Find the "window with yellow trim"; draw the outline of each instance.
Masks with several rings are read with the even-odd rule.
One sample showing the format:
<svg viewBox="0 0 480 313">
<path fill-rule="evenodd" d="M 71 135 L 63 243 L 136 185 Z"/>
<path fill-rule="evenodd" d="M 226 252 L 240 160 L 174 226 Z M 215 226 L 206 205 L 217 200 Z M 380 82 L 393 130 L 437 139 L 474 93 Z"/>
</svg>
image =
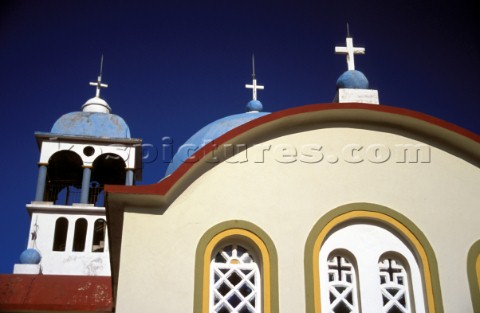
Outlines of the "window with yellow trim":
<svg viewBox="0 0 480 313">
<path fill-rule="evenodd" d="M 218 225 L 209 230 L 200 240 L 197 250 L 197 261 L 202 272 L 197 277 L 201 279 L 195 282 L 195 297 L 194 304 L 196 312 L 208 313 L 215 312 L 254 312 L 269 313 L 278 312 L 277 254 L 273 243 L 266 233 L 253 224 L 243 221 L 229 221 Z M 231 223 L 246 228 L 230 228 Z"/>
<path fill-rule="evenodd" d="M 328 235 L 320 249 L 319 265 L 322 312 L 338 313 L 363 312 L 406 313 L 414 312 L 419 313 L 426 312 L 422 278 L 417 259 L 410 249 L 400 237 L 387 228 L 372 223 L 349 223 L 337 227 Z"/>
<path fill-rule="evenodd" d="M 201 295 L 201 303 L 195 302 L 202 306 L 201 313 L 214 313 L 236 312 L 240 313 L 251 312 L 271 313 L 273 304 L 276 312 L 278 308 L 277 297 L 272 301 L 272 286 L 277 296 L 276 279 L 272 285 L 272 256 L 267 246 L 262 238 L 270 239 L 259 229 L 260 235 L 249 230 L 240 228 L 228 228 L 211 235 L 206 235 L 206 242 L 204 248 L 199 246 L 202 256 L 202 276 L 201 290 L 198 295 Z M 276 261 L 276 254 L 273 249 L 273 260 Z M 272 250 L 271 241 L 268 241 Z M 247 226 L 256 227 L 247 224 Z M 273 271 L 277 272 L 275 267 Z"/>
</svg>

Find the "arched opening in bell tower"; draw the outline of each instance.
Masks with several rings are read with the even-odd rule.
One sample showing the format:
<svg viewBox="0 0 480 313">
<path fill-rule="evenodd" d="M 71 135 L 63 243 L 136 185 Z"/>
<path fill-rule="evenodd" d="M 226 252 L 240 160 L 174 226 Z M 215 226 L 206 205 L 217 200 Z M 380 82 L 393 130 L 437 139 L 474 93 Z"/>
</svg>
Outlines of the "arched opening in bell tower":
<svg viewBox="0 0 480 313">
<path fill-rule="evenodd" d="M 70 151 L 59 151 L 51 156 L 48 163 L 47 174 L 47 180 L 44 199 L 58 205 L 70 205 L 80 202 L 80 197 L 82 178 L 82 159 L 77 153 Z"/>
<path fill-rule="evenodd" d="M 104 186 L 108 184 L 111 185 L 121 185 L 125 184 L 126 174 L 126 165 L 124 160 L 118 155 L 111 153 L 106 153 L 97 157 L 93 163 L 92 175 L 90 185 L 89 202 L 97 206 L 104 206 Z"/>
</svg>

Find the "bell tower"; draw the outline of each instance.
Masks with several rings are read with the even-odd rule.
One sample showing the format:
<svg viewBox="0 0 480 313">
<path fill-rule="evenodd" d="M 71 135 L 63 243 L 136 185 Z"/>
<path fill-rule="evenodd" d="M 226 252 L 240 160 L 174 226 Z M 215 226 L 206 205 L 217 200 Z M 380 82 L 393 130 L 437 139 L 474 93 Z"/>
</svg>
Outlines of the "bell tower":
<svg viewBox="0 0 480 313">
<path fill-rule="evenodd" d="M 30 232 L 27 249 L 20 255 L 20 264 L 14 264 L 14 274 L 88 275 L 109 276 L 110 270 L 106 215 L 104 204 L 104 186 L 108 184 L 115 185 L 132 185 L 142 177 L 141 139 L 131 138 L 129 127 L 121 117 L 114 114 L 106 101 L 100 97 L 100 90 L 109 86 L 102 82 L 102 70 L 96 81 L 89 84 L 96 87 L 96 96 L 90 99 L 81 107 L 81 111 L 68 113 L 60 117 L 54 124 L 50 132 L 36 132 L 35 134 L 40 154 L 37 186 L 34 200 L 26 206 L 31 218 Z"/>
</svg>

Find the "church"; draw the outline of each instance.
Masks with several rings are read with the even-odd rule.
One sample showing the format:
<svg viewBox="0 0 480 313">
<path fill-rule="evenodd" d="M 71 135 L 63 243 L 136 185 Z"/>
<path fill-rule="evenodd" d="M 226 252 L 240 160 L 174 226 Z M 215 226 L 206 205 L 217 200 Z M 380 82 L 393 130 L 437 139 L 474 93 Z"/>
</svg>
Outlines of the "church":
<svg viewBox="0 0 480 313">
<path fill-rule="evenodd" d="M 131 138 L 128 125 L 99 95 L 105 86 L 100 75 L 94 85 L 97 94 L 82 106 L 81 111 L 65 114 L 56 121 L 50 132 L 34 133 L 40 150 L 36 196 L 27 206 L 31 219 L 28 245 L 11 275 L 0 275 L 0 312 L 193 312 L 198 313 L 359 312 L 409 313 L 480 312 L 480 192 L 480 139 L 478 135 L 442 120 L 418 112 L 380 104 L 378 90 L 369 89 L 368 78 L 355 68 L 354 58 L 366 50 L 355 46 L 348 35 L 345 47 L 335 47 L 335 53 L 346 55 L 347 69 L 337 80 L 333 102 L 302 106 L 272 113 L 264 112 L 257 92 L 263 89 L 252 72 L 252 98 L 244 113 L 231 115 L 210 123 L 191 136 L 176 153 L 163 178 L 156 184 L 136 185 L 142 176 L 142 140 Z"/>
</svg>

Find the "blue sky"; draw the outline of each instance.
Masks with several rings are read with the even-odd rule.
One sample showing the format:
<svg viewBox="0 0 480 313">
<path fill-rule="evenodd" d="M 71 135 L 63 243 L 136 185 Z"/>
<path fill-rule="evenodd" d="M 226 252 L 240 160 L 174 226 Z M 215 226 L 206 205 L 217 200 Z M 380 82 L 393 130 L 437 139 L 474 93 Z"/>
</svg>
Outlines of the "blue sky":
<svg viewBox="0 0 480 313">
<path fill-rule="evenodd" d="M 132 136 L 154 146 L 161 146 L 163 137 L 170 136 L 177 148 L 196 131 L 211 121 L 229 115 L 243 112 L 252 93 L 243 86 L 251 81 L 251 54 L 255 52 L 257 81 L 266 88 L 258 93 L 265 110 L 271 112 L 312 103 L 328 103 L 334 98 L 336 78 L 346 70 L 345 56 L 334 55 L 334 46 L 345 44 L 346 26 L 348 21 L 355 46 L 366 47 L 366 55 L 355 57 L 356 68 L 368 77 L 371 88 L 378 89 L 381 104 L 411 109 L 437 117 L 478 133 L 480 129 L 478 91 L 480 84 L 480 64 L 478 35 L 475 30 L 473 1 L 446 2 L 430 1 L 178 1 L 19 1 L 0 2 L 0 75 L 1 127 L 3 143 L 1 157 L 2 165 L 0 223 L 0 273 L 10 273 L 27 243 L 29 220 L 25 205 L 33 200 L 37 176 L 38 149 L 34 137 L 34 131 L 49 132 L 54 122 L 63 114 L 78 110 L 85 101 L 94 96 L 94 88 L 88 85 L 98 76 L 100 57 L 104 53 L 103 79 L 110 87 L 101 93 L 115 113 L 123 117 L 130 126 Z M 145 165 L 143 184 L 154 183 L 163 177 L 167 164 L 158 159 Z"/>
</svg>

